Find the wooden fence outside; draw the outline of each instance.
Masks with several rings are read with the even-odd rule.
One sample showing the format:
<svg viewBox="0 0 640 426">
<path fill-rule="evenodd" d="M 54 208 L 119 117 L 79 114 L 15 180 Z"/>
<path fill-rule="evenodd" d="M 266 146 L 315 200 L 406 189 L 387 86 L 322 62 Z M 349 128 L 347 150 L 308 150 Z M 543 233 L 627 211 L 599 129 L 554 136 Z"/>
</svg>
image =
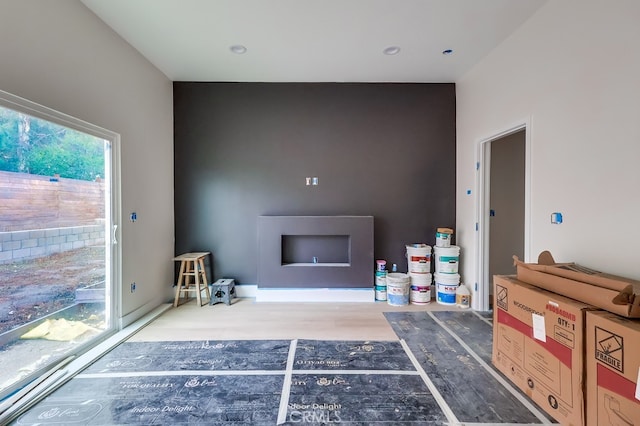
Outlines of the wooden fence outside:
<svg viewBox="0 0 640 426">
<path fill-rule="evenodd" d="M 105 190 L 103 181 L 94 182 L 0 171 L 0 232 L 5 232 L 93 225 L 104 221 L 105 214 Z"/>
</svg>

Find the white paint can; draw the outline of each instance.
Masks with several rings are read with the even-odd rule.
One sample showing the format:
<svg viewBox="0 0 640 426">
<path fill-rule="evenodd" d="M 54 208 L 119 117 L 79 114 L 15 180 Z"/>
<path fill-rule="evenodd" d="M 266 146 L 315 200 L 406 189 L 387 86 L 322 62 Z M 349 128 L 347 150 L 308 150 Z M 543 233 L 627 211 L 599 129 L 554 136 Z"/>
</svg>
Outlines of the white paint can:
<svg viewBox="0 0 640 426">
<path fill-rule="evenodd" d="M 411 304 L 426 304 L 430 303 L 431 299 L 431 292 L 432 276 L 429 272 L 429 274 L 411 274 L 410 277 L 411 281 L 410 300 Z"/>
<path fill-rule="evenodd" d="M 378 301 L 387 301 L 387 285 L 381 286 L 376 285 L 375 288 L 375 300 Z"/>
<path fill-rule="evenodd" d="M 410 278 L 408 274 L 400 273 L 391 273 L 387 275 L 387 301 L 389 305 L 400 306 L 408 305 L 409 301 Z"/>
<path fill-rule="evenodd" d="M 456 294 L 460 281 L 460 274 L 446 274 L 436 273 L 434 279 L 436 286 L 436 297 L 437 303 L 444 305 L 456 305 Z"/>
<path fill-rule="evenodd" d="M 436 235 L 436 247 L 450 247 L 453 233 L 453 229 L 449 228 L 437 228 Z"/>
<path fill-rule="evenodd" d="M 421 244 L 416 244 L 406 245 L 406 254 L 408 265 L 408 274 L 421 273 L 423 274 L 431 272 L 431 246 L 419 243 Z"/>
<path fill-rule="evenodd" d="M 434 248 L 435 270 L 436 273 L 449 274 L 457 274 L 459 269 L 460 247 L 456 246 L 444 247 L 436 247 Z"/>
</svg>

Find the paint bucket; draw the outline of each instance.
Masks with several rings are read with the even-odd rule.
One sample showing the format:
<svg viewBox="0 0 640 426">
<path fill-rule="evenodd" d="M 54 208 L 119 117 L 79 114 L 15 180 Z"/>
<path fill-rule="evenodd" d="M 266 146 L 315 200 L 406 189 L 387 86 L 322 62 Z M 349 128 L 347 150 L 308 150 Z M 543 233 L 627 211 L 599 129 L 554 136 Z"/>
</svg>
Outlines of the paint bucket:
<svg viewBox="0 0 640 426">
<path fill-rule="evenodd" d="M 460 274 L 444 274 L 436 273 L 434 279 L 436 287 L 436 297 L 437 303 L 444 305 L 456 305 L 456 294 L 460 281 Z"/>
<path fill-rule="evenodd" d="M 425 244 L 414 244 L 410 245 L 406 245 L 406 251 L 408 266 L 408 270 L 409 274 L 425 274 L 431 272 L 431 247 Z"/>
<path fill-rule="evenodd" d="M 435 247 L 434 250 L 435 272 L 445 274 L 458 274 L 459 261 L 460 247 L 456 246 L 451 246 L 449 247 Z"/>
<path fill-rule="evenodd" d="M 409 301 L 410 281 L 410 277 L 408 274 L 400 273 L 391 273 L 387 275 L 387 301 L 389 305 L 399 306 L 408 305 Z"/>
<path fill-rule="evenodd" d="M 436 235 L 436 247 L 451 247 L 451 241 L 453 233 L 453 229 L 449 228 L 437 228 Z"/>
<path fill-rule="evenodd" d="M 376 271 L 375 276 L 375 300 L 380 301 L 387 301 L 387 271 Z"/>
<path fill-rule="evenodd" d="M 431 292 L 432 276 L 429 272 L 429 274 L 412 274 L 410 277 L 411 281 L 410 294 L 410 302 L 413 304 L 425 304 L 430 303 L 431 299 Z"/>
<path fill-rule="evenodd" d="M 385 271 L 386 269 L 386 261 L 384 260 L 376 260 L 376 263 L 377 267 L 376 271 Z"/>
<path fill-rule="evenodd" d="M 387 287 L 386 285 L 384 286 L 375 286 L 375 300 L 378 301 L 387 301 Z"/>
</svg>

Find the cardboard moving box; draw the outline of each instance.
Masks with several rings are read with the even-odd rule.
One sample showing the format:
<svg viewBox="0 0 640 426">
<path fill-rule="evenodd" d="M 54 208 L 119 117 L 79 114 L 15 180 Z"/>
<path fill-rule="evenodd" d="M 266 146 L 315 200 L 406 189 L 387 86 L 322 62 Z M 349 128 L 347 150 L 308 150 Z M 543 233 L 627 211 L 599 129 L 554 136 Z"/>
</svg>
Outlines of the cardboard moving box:
<svg viewBox="0 0 640 426">
<path fill-rule="evenodd" d="M 492 364 L 551 416 L 564 425 L 584 425 L 584 409 L 585 399 L 583 386 L 584 374 L 584 311 L 594 308 L 586 304 L 519 281 L 514 276 L 494 276 L 494 322 Z"/>
<path fill-rule="evenodd" d="M 640 425 L 640 321 L 627 319 L 608 312 L 596 311 L 586 313 L 586 375 L 587 397 L 587 426 L 608 425 L 623 426 Z"/>
<path fill-rule="evenodd" d="M 538 264 L 524 263 L 514 256 L 514 263 L 517 268 L 517 278 L 520 280 L 555 293 L 569 297 L 626 317 L 635 318 L 640 318 L 640 281 L 613 275 L 594 270 L 572 263 L 556 263 L 549 251 L 544 251 L 539 255 Z"/>
</svg>

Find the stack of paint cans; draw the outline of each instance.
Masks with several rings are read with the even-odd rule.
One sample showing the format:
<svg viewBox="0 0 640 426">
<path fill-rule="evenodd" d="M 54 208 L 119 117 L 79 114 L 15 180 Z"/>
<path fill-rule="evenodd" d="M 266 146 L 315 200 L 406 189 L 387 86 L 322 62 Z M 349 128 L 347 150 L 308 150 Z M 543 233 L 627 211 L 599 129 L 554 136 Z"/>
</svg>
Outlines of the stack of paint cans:
<svg viewBox="0 0 640 426">
<path fill-rule="evenodd" d="M 448 305 L 456 305 L 456 292 L 460 283 L 460 276 L 458 273 L 460 251 L 460 247 L 451 244 L 453 234 L 453 230 L 449 228 L 438 228 L 436 234 L 436 245 L 434 249 L 435 273 L 436 299 L 439 304 Z"/>
<path fill-rule="evenodd" d="M 375 283 L 374 285 L 375 289 L 375 301 L 387 301 L 387 279 L 386 260 L 376 260 Z"/>
<path fill-rule="evenodd" d="M 408 269 L 408 273 L 410 277 L 411 284 L 410 291 L 410 302 L 413 304 L 426 304 L 431 302 L 431 286 L 432 282 L 431 265 L 431 246 L 424 244 L 412 244 L 406 246 Z"/>
</svg>

